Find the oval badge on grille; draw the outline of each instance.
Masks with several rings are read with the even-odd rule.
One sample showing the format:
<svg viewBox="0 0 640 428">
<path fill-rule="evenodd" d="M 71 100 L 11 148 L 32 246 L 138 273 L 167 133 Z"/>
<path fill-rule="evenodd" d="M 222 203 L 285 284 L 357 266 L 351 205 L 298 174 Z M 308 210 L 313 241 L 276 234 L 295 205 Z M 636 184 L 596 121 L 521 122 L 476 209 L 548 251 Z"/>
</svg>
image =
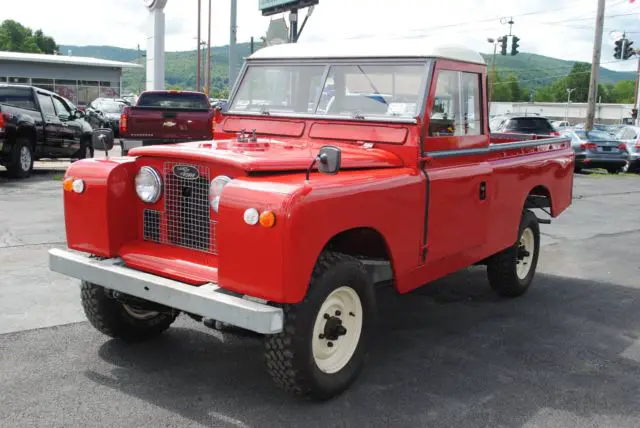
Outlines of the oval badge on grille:
<svg viewBox="0 0 640 428">
<path fill-rule="evenodd" d="M 189 165 L 175 165 L 173 168 L 173 172 L 176 177 L 189 180 L 194 180 L 199 178 L 199 173 L 197 168 L 193 166 Z"/>
</svg>

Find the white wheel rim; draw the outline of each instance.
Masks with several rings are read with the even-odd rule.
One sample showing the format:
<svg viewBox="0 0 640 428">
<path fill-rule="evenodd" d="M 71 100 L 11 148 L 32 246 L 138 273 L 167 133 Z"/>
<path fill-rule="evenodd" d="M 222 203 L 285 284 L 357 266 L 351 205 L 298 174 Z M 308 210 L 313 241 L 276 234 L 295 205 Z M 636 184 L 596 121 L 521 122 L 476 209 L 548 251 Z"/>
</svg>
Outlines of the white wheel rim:
<svg viewBox="0 0 640 428">
<path fill-rule="evenodd" d="M 526 228 L 523 232 L 520 238 L 517 253 L 517 269 L 516 267 L 517 276 L 521 279 L 525 279 L 529 273 L 531 269 L 535 251 L 535 239 L 534 234 L 531 228 Z"/>
<path fill-rule="evenodd" d="M 20 151 L 20 164 L 23 171 L 29 171 L 31 166 L 31 155 L 28 147 L 24 146 L 23 146 Z"/>
<path fill-rule="evenodd" d="M 313 357 L 318 368 L 323 372 L 329 374 L 338 372 L 348 364 L 357 348 L 362 331 L 363 317 L 363 310 L 360 298 L 353 288 L 347 286 L 343 286 L 336 289 L 325 299 L 317 315 L 313 330 L 312 347 Z M 336 337 L 336 324 L 341 326 L 347 331 Z"/>
<path fill-rule="evenodd" d="M 156 317 L 159 313 L 156 311 L 152 311 L 139 309 L 135 308 L 123 303 L 123 307 L 128 314 L 137 319 L 142 320 L 147 320 Z"/>
</svg>

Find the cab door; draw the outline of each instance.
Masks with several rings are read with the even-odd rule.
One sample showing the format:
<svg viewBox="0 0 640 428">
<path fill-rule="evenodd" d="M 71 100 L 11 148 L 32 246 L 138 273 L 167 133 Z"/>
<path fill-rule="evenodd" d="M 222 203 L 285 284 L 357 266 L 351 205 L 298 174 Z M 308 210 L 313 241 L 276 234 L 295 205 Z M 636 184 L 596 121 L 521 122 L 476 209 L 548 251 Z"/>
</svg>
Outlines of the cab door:
<svg viewBox="0 0 640 428">
<path fill-rule="evenodd" d="M 451 271 L 475 262 L 487 238 L 488 216 L 492 187 L 491 178 L 492 168 L 488 161 L 489 134 L 483 118 L 486 92 L 483 86 L 484 67 L 441 60 L 436 63 L 425 112 L 425 125 L 423 143 L 423 170 L 427 178 L 427 214 L 424 238 L 426 244 L 423 256 L 427 263 L 437 263 L 440 269 Z"/>
<path fill-rule="evenodd" d="M 44 150 L 44 156 L 60 157 L 64 153 L 63 146 L 63 127 L 62 123 L 58 117 L 50 94 L 44 92 L 36 91 L 37 98 L 43 118 L 44 124 L 45 139 Z"/>
<path fill-rule="evenodd" d="M 61 153 L 61 156 L 66 156 L 70 157 L 77 153 L 80 149 L 82 133 L 82 126 L 78 119 L 75 118 L 71 110 L 63 99 L 56 96 L 52 96 L 57 115 L 61 122 L 62 127 L 61 134 L 62 142 L 61 146 L 64 153 Z"/>
</svg>

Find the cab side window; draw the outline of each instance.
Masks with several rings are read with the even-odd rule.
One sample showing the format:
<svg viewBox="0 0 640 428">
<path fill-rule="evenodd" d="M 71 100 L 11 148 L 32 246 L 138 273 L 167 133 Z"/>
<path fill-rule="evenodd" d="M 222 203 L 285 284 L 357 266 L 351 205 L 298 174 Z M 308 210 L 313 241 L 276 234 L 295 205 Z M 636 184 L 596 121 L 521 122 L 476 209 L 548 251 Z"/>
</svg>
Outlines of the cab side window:
<svg viewBox="0 0 640 428">
<path fill-rule="evenodd" d="M 46 116 L 56 116 L 56 113 L 50 96 L 45 94 L 39 93 L 37 95 L 38 99 L 41 109 L 42 113 Z"/>
<path fill-rule="evenodd" d="M 53 97 L 53 102 L 55 106 L 57 113 L 58 117 L 62 120 L 70 120 L 71 116 L 71 112 L 64 102 L 56 97 Z"/>
<path fill-rule="evenodd" d="M 442 70 L 438 74 L 436 88 L 435 98 L 432 106 L 429 127 L 429 136 L 452 136 L 456 135 L 456 124 L 460 122 L 459 95 L 459 85 L 458 72 Z"/>
<path fill-rule="evenodd" d="M 480 75 L 475 73 L 440 70 L 437 77 L 435 98 L 432 106 L 429 127 L 429 136 L 471 136 L 483 134 L 482 128 L 480 82 Z"/>
</svg>

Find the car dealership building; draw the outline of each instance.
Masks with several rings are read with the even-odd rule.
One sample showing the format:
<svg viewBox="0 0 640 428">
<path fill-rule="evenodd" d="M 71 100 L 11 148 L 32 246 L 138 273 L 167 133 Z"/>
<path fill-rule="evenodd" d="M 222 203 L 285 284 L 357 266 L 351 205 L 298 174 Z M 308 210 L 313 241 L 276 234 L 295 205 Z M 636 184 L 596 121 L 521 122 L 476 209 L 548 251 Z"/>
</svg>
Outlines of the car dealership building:
<svg viewBox="0 0 640 428">
<path fill-rule="evenodd" d="M 122 74 L 124 68 L 141 68 L 141 66 L 133 63 L 121 62 L 85 57 L 23 53 L 0 51 L 0 84 L 9 83 L 32 85 L 55 92 L 81 107 L 99 97 L 120 97 L 122 93 Z"/>
</svg>

